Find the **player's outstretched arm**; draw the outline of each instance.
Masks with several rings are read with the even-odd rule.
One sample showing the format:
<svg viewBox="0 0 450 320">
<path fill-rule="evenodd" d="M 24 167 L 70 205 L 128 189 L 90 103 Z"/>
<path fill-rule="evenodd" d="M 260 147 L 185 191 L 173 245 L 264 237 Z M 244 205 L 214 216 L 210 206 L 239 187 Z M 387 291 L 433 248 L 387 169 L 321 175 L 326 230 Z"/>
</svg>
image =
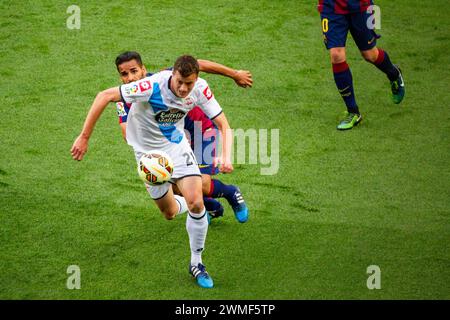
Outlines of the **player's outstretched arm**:
<svg viewBox="0 0 450 320">
<path fill-rule="evenodd" d="M 78 161 L 82 160 L 83 156 L 87 152 L 88 142 L 91 135 L 93 131 L 95 125 L 102 113 L 106 107 L 110 102 L 116 102 L 120 100 L 120 94 L 119 87 L 115 87 L 103 91 L 97 94 L 87 116 L 82 130 L 80 134 L 76 139 L 72 145 L 71 152 L 73 159 Z"/>
<path fill-rule="evenodd" d="M 220 132 L 222 139 L 222 151 L 220 157 L 215 161 L 219 162 L 214 164 L 219 166 L 220 171 L 224 173 L 231 173 L 234 169 L 231 162 L 231 155 L 232 145 L 233 139 L 232 130 L 229 125 L 228 121 L 223 111 L 220 115 L 213 119 L 213 121 L 217 127 Z"/>
<path fill-rule="evenodd" d="M 248 87 L 252 87 L 253 81 L 251 72 L 246 70 L 235 70 L 231 68 L 221 64 L 212 61 L 206 60 L 198 59 L 199 67 L 200 67 L 200 71 L 213 74 L 217 74 L 229 77 L 233 79 L 237 85 L 245 88 Z"/>
</svg>

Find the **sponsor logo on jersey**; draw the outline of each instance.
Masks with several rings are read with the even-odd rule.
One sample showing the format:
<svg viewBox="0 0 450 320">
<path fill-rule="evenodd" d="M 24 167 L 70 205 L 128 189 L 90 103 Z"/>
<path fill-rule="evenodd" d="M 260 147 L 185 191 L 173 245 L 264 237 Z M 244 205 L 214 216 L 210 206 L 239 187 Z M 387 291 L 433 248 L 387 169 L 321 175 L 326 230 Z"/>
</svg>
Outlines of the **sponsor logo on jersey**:
<svg viewBox="0 0 450 320">
<path fill-rule="evenodd" d="M 127 115 L 127 113 L 125 109 L 124 104 L 121 102 L 120 102 L 116 103 L 116 105 L 117 113 L 119 117 L 123 117 Z"/>
<path fill-rule="evenodd" d="M 139 82 L 140 91 L 143 92 L 147 91 L 147 90 L 151 89 L 151 85 L 150 81 L 145 80 L 141 82 Z"/>
<path fill-rule="evenodd" d="M 210 100 L 211 99 L 213 95 L 210 89 L 208 88 L 210 87 L 206 87 L 204 91 L 203 92 L 203 93 L 207 99 L 208 100 Z"/>
<path fill-rule="evenodd" d="M 131 94 L 135 94 L 137 93 L 139 89 L 137 84 L 134 84 L 130 86 L 130 92 Z"/>
<path fill-rule="evenodd" d="M 172 125 L 176 123 L 184 117 L 186 113 L 183 111 L 179 109 L 171 109 L 166 111 L 162 111 L 156 114 L 155 117 L 156 121 L 161 125 Z"/>
<path fill-rule="evenodd" d="M 193 97 L 188 97 L 184 100 L 184 104 L 188 107 L 191 107 L 194 103 L 194 102 L 192 98 Z"/>
</svg>

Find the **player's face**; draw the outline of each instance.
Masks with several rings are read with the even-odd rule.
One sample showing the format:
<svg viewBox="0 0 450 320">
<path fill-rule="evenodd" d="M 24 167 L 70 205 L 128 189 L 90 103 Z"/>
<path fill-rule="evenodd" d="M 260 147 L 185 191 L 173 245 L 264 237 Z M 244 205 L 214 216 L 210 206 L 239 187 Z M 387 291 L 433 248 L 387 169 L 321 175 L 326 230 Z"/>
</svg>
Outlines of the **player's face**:
<svg viewBox="0 0 450 320">
<path fill-rule="evenodd" d="M 172 76 L 171 83 L 171 88 L 175 95 L 181 98 L 183 98 L 187 97 L 194 87 L 198 77 L 198 74 L 192 74 L 187 77 L 183 77 L 178 71 L 174 71 Z"/>
<path fill-rule="evenodd" d="M 122 82 L 126 84 L 132 82 L 137 81 L 144 78 L 145 77 L 147 72 L 146 71 L 145 66 L 141 65 L 135 60 L 134 59 L 123 63 L 118 66 L 118 69 Z"/>
</svg>

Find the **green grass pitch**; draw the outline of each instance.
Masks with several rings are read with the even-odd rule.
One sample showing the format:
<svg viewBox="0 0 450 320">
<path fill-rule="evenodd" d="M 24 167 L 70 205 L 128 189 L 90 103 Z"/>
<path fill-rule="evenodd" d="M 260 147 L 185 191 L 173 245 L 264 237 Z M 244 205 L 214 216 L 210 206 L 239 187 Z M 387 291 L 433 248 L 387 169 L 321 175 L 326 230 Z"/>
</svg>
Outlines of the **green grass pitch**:
<svg viewBox="0 0 450 320">
<path fill-rule="evenodd" d="M 323 45 L 316 1 L 193 1 L 188 4 L 177 1 L 75 1 L 81 10 L 81 29 L 73 30 L 66 28 L 67 8 L 73 2 L 42 0 L 30 2 L 1 1 L 0 61 L 1 123 L 0 182 L 0 299 L 450 299 L 450 112 L 449 103 L 450 27 L 445 0 L 426 2 L 418 0 L 378 1 L 383 13 L 380 46 L 388 51 L 392 60 L 403 68 L 407 89 L 405 101 L 398 106 L 391 103 L 389 84 L 384 75 L 362 60 L 353 42 L 349 38 L 348 59 L 354 77 L 356 94 L 364 119 L 360 126 L 346 133 L 334 129 L 345 108 L 333 83 L 328 55 Z M 216 283 L 213 290 L 200 290 L 188 274 L 189 249 L 184 216 L 169 222 L 164 220 L 146 193 L 136 173 L 133 152 L 122 140 L 114 106 L 108 107 L 96 127 L 83 162 L 72 161 L 69 151 L 97 91 L 120 84 L 113 60 L 122 50 L 139 50 L 149 71 L 170 66 L 179 54 L 187 53 L 253 72 L 254 87 L 248 90 L 240 89 L 229 79 L 211 75 L 205 76 L 235 129 L 280 129 L 280 167 L 277 175 L 261 176 L 261 165 L 237 165 L 234 174 L 219 177 L 227 183 L 239 184 L 252 213 L 248 224 L 237 224 L 229 207 L 222 219 L 214 221 L 209 228 L 204 260 Z M 66 289 L 67 266 L 78 265 L 81 270 L 81 290 Z M 381 268 L 381 290 L 369 290 L 366 284 L 370 264 Z"/>
</svg>

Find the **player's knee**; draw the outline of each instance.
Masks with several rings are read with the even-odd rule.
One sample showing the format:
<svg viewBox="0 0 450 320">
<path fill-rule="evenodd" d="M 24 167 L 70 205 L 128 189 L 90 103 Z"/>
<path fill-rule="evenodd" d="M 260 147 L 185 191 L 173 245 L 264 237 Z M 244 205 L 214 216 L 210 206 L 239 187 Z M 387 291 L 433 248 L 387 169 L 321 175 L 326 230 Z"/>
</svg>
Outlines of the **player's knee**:
<svg viewBox="0 0 450 320">
<path fill-rule="evenodd" d="M 176 216 L 177 212 L 173 210 L 167 209 L 163 209 L 165 210 L 161 210 L 161 211 L 163 215 L 166 220 L 173 220 Z"/>
<path fill-rule="evenodd" d="M 166 215 L 164 216 L 166 220 L 173 220 L 175 218 L 176 214 L 171 214 L 173 215 Z"/>
<path fill-rule="evenodd" d="M 203 183 L 202 188 L 203 195 L 208 195 L 210 192 L 210 184 L 204 184 Z"/>
<path fill-rule="evenodd" d="M 346 58 L 345 49 L 339 48 L 333 48 L 331 49 L 330 50 L 330 56 L 332 64 L 337 64 L 346 61 Z"/>
<path fill-rule="evenodd" d="M 366 61 L 370 63 L 374 63 L 377 59 L 378 57 L 378 50 L 374 49 L 371 50 L 363 51 L 361 51 L 362 58 L 363 57 L 365 60 Z"/>
<path fill-rule="evenodd" d="M 190 212 L 195 213 L 201 213 L 204 208 L 203 199 L 200 197 L 196 197 L 196 198 L 189 201 L 187 201 L 187 204 Z"/>
<path fill-rule="evenodd" d="M 374 58 L 370 55 L 366 54 L 362 54 L 363 57 L 366 62 L 372 63 L 377 59 L 372 59 Z"/>
<path fill-rule="evenodd" d="M 203 195 L 207 196 L 210 192 L 211 186 L 211 180 L 212 180 L 210 175 L 202 174 L 202 191 Z"/>
</svg>

